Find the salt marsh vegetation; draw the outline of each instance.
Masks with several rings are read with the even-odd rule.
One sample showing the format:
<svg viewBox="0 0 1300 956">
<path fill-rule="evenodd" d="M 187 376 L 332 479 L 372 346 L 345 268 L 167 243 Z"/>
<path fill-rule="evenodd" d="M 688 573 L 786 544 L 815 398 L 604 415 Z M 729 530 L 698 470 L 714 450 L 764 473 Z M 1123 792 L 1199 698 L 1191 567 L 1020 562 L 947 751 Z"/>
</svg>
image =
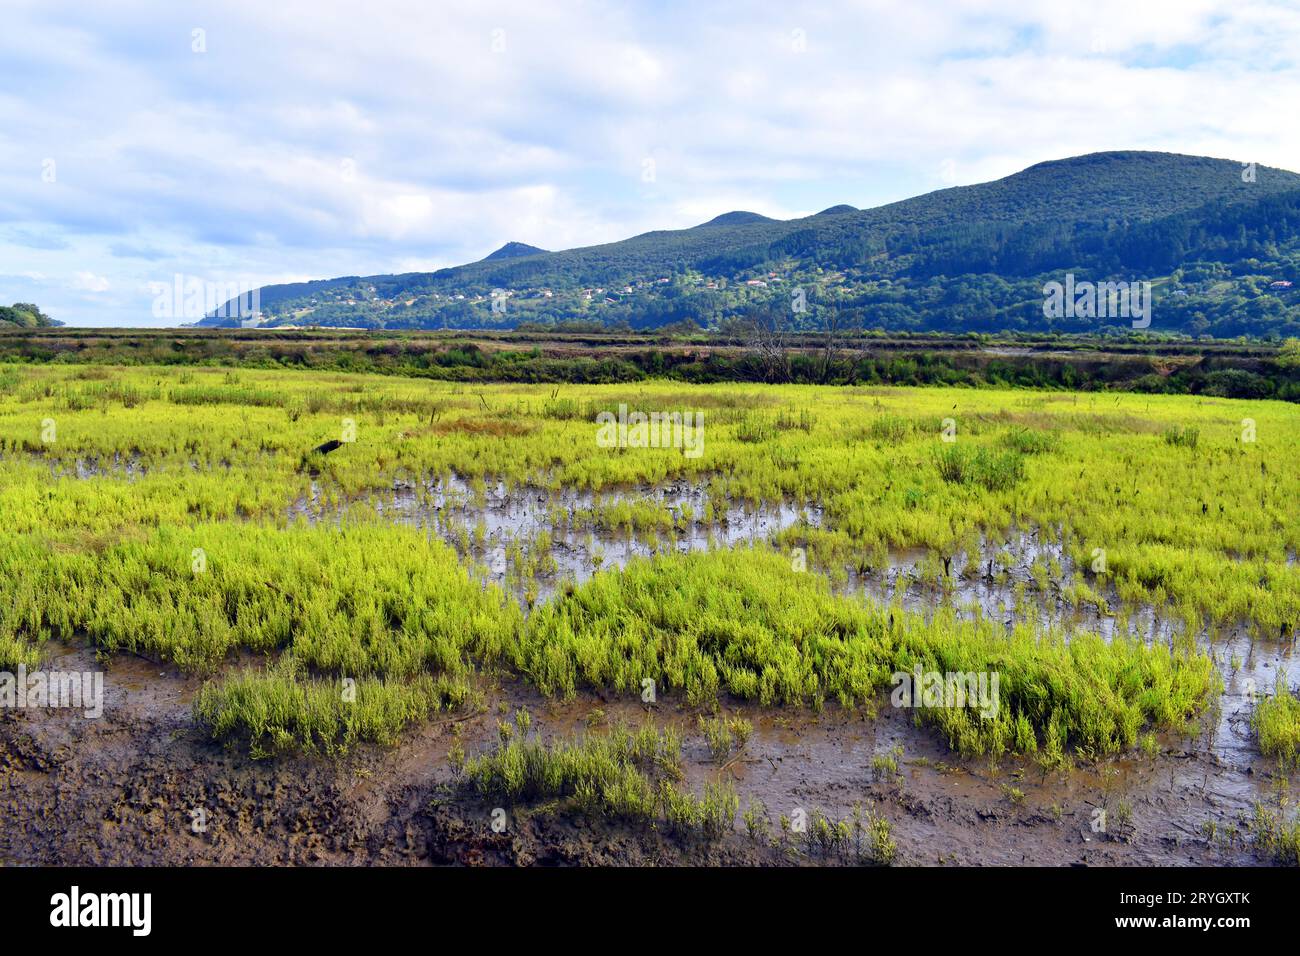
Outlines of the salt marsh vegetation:
<svg viewBox="0 0 1300 956">
<path fill-rule="evenodd" d="M 217 737 L 245 739 L 258 752 L 300 747 L 332 753 L 365 741 L 390 743 L 440 709 L 464 705 L 485 673 L 512 675 L 559 699 L 585 691 L 640 696 L 651 681 L 657 693 L 706 710 L 729 703 L 817 710 L 828 705 L 872 711 L 896 670 L 1000 671 L 1004 706 L 990 720 L 964 708 L 919 708 L 916 715 L 960 754 L 1028 753 L 1048 764 L 1135 748 L 1143 732 L 1185 727 L 1212 708 L 1222 685 L 1212 646 L 1219 629 L 1244 628 L 1254 641 L 1286 644 L 1300 622 L 1300 476 L 1294 467 L 1300 412 L 1291 404 L 1188 397 L 952 389 L 721 385 L 476 386 L 324 372 L 7 365 L 0 380 L 0 664 L 36 661 L 51 639 L 170 662 L 210 678 L 194 714 Z M 699 411 L 708 437 L 699 456 L 677 448 L 599 447 L 596 418 L 619 408 Z M 1018 610 L 1052 602 L 1120 622 L 1153 609 L 1178 625 L 1160 633 L 1118 626 L 1105 635 L 1024 614 L 1010 624 L 996 618 L 1003 605 L 958 614 L 946 597 L 977 580 L 1004 586 Z M 908 581 L 935 596 L 924 613 L 872 588 L 908 565 Z M 1018 579 L 1015 542 L 1029 531 L 1036 548 Z M 355 692 L 356 711 L 334 700 L 346 686 Z"/>
</svg>

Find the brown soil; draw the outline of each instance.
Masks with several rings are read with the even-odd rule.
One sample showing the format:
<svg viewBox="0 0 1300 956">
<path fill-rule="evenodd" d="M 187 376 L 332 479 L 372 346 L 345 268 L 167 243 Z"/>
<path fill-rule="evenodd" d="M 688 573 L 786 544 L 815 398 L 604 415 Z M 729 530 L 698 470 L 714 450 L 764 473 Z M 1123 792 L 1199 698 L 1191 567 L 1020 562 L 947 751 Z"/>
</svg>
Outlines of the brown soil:
<svg viewBox="0 0 1300 956">
<path fill-rule="evenodd" d="M 738 815 L 735 834 L 715 843 L 681 838 L 662 827 L 619 825 L 586 817 L 564 804 L 506 808 L 506 832 L 493 832 L 491 805 L 455 782 L 446 753 L 457 735 L 470 755 L 492 746 L 502 711 L 528 706 L 537 734 L 568 735 L 621 719 L 636 723 L 648 716 L 639 703 L 586 696 L 568 704 L 545 701 L 528 687 L 511 683 L 487 687 L 488 709 L 468 719 L 425 725 L 394 750 L 367 749 L 337 761 L 300 757 L 256 761 L 206 740 L 192 723 L 188 703 L 199 683 L 165 667 L 130 657 L 108 663 L 104 715 L 92 720 L 75 711 L 0 710 L 0 864 L 628 865 L 834 863 L 854 860 L 810 856 L 797 836 L 774 845 L 748 837 Z M 1202 741 L 1164 740 L 1165 754 L 1088 766 L 1044 777 L 1035 767 L 1004 759 L 1000 766 L 957 759 L 904 713 L 884 705 L 876 717 L 830 709 L 825 714 L 742 708 L 756 729 L 743 755 L 723 769 L 710 759 L 692 711 L 661 701 L 650 717 L 683 733 L 688 787 L 698 792 L 707 778 L 732 776 L 744 811 L 753 797 L 764 801 L 776 835 L 778 817 L 821 810 L 834 818 L 848 817 L 855 802 L 872 807 L 891 821 L 900 865 L 995 864 L 1108 865 L 1256 863 L 1241 824 L 1254 799 L 1268 799 L 1274 771 L 1267 761 Z M 79 648 L 55 653 L 49 667 L 71 670 L 96 667 L 93 655 Z M 873 771 L 872 758 L 903 746 L 898 775 Z M 1108 810 L 1106 832 L 1092 827 L 1096 807 Z M 1218 824 L 1214 841 L 1201 830 L 1207 820 Z"/>
</svg>

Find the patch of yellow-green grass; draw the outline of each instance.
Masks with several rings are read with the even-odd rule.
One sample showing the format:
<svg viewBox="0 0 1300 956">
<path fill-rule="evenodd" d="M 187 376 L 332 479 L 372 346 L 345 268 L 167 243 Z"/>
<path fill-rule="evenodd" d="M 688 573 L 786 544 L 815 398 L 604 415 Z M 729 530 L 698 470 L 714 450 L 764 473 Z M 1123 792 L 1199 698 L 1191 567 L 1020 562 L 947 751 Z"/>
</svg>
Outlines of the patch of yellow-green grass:
<svg viewBox="0 0 1300 956">
<path fill-rule="evenodd" d="M 1001 625 L 985 621 L 973 625 L 940 612 L 927 624 L 910 619 L 900 641 L 899 670 L 947 674 L 985 676 L 990 686 L 997 677 L 996 707 L 988 708 L 970 698 L 971 679 L 966 676 L 967 706 L 953 706 L 946 681 L 941 705 L 931 707 L 927 698 L 917 710 L 918 718 L 936 727 L 954 750 L 967 755 L 1036 754 L 1047 765 L 1059 765 L 1071 751 L 1093 757 L 1133 748 L 1144 728 L 1183 730 L 1222 690 L 1221 678 L 1208 655 L 1120 637 L 1108 642 L 1096 634 L 1083 632 L 1067 637 L 1057 632 L 1042 633 L 1022 624 L 1008 634 Z"/>
<path fill-rule="evenodd" d="M 913 672 L 983 676 L 985 689 L 997 688 L 994 700 L 908 698 L 919 718 L 937 726 L 953 748 L 965 754 L 1038 753 L 1060 760 L 1068 749 L 1094 755 L 1133 747 L 1142 727 L 1180 728 L 1203 709 L 1220 687 L 1218 674 L 1207 655 L 1128 640 L 1108 642 L 1093 634 L 1065 636 L 1022 625 L 1010 633 L 994 622 L 964 620 L 947 610 L 928 617 L 833 593 L 824 578 L 793 569 L 788 559 L 763 548 L 671 555 L 633 562 L 620 572 L 603 572 L 539 609 L 526 625 L 522 667 L 546 694 L 572 695 L 580 687 L 628 693 L 682 693 L 691 704 L 707 705 L 726 695 L 763 704 L 814 705 L 833 699 L 846 706 L 874 707 L 878 690 Z"/>
<path fill-rule="evenodd" d="M 473 580 L 450 547 L 417 529 L 373 523 L 310 527 L 299 524 L 283 529 L 253 524 L 212 523 L 163 528 L 90 546 L 63 547 L 26 538 L 19 549 L 27 566 L 21 576 L 0 580 L 0 600 L 18 609 L 0 620 L 14 630 L 74 640 L 88 638 L 100 648 L 172 660 L 187 670 L 210 673 L 237 650 L 264 652 L 291 650 L 299 661 L 317 671 L 344 676 L 398 676 L 457 670 L 467 659 L 492 660 L 511 652 L 522 613 L 500 590 Z"/>
<path fill-rule="evenodd" d="M 1256 848 L 1279 864 L 1294 866 L 1300 866 L 1300 818 L 1293 814 L 1288 819 L 1284 807 L 1273 808 L 1257 802 L 1254 816 L 1250 823 L 1250 832 Z"/>
<path fill-rule="evenodd" d="M 639 822 L 661 819 L 678 830 L 716 838 L 732 830 L 739 801 L 729 784 L 709 784 L 699 799 L 677 787 L 681 776 L 681 741 L 672 730 L 657 730 L 651 723 L 634 730 L 619 725 L 606 733 L 590 733 L 581 740 L 559 740 L 548 743 L 522 735 L 507 734 L 494 750 L 469 760 L 464 768 L 465 777 L 486 797 L 526 803 L 557 799 L 569 799 L 582 811 L 611 819 Z"/>
<path fill-rule="evenodd" d="M 657 692 L 679 691 L 693 704 L 712 702 L 721 692 L 767 704 L 817 703 L 832 695 L 848 706 L 865 700 L 890 677 L 889 636 L 862 605 L 833 596 L 822 578 L 792 571 L 788 562 L 764 548 L 635 559 L 623 569 L 601 572 L 569 593 L 562 593 L 534 612 L 527 625 L 521 666 L 545 693 L 571 696 L 578 687 L 640 693 L 653 681 Z"/>
<path fill-rule="evenodd" d="M 37 666 L 40 660 L 40 653 L 39 649 L 9 634 L 0 633 L 0 671 L 12 671 L 21 666 L 31 668 Z"/>
<path fill-rule="evenodd" d="M 1300 755 L 1300 698 L 1291 692 L 1283 674 L 1277 673 L 1273 696 L 1261 698 L 1256 704 L 1252 721 L 1261 753 L 1278 758 L 1285 769 L 1294 768 Z"/>
<path fill-rule="evenodd" d="M 438 711 L 460 707 L 472 694 L 463 677 L 422 674 L 404 679 L 364 678 L 352 681 L 311 678 L 290 663 L 264 671 L 242 670 L 202 686 L 193 703 L 194 718 L 214 739 L 246 745 L 254 757 L 293 751 L 339 756 L 360 743 L 393 746 L 407 726 L 427 720 Z"/>
</svg>

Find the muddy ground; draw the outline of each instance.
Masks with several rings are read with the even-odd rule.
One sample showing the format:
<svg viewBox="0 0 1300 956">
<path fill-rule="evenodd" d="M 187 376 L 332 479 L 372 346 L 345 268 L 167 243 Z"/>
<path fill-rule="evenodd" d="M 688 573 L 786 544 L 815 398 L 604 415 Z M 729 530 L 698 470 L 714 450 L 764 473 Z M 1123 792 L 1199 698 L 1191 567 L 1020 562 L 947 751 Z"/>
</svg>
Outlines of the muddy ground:
<svg viewBox="0 0 1300 956">
<path fill-rule="evenodd" d="M 834 818 L 848 817 L 854 804 L 870 805 L 892 823 L 898 865 L 1042 864 L 1047 865 L 1250 864 L 1268 862 L 1253 853 L 1243 823 L 1256 799 L 1269 800 L 1278 783 L 1271 764 L 1240 747 L 1227 759 L 1202 740 L 1164 740 L 1162 755 L 1105 762 L 1047 775 L 1019 761 L 961 761 L 902 712 L 884 705 L 875 717 L 830 708 L 820 716 L 754 708 L 735 708 L 754 722 L 754 733 L 741 757 L 722 769 L 710 758 L 693 712 L 661 699 L 651 714 L 641 704 L 586 696 L 569 703 L 548 702 L 518 683 L 484 684 L 488 706 L 478 714 L 421 727 L 395 750 L 367 748 L 338 761 L 301 757 L 258 760 L 207 741 L 190 720 L 189 701 L 199 681 L 139 658 L 116 658 L 107 665 L 104 714 L 93 720 L 76 711 L 10 710 L 0 716 L 0 864 L 618 865 L 854 863 L 853 856 L 825 858 L 810 852 L 797 834 L 777 843 L 749 837 L 738 814 L 735 834 L 716 842 L 680 838 L 659 828 L 613 824 L 587 817 L 564 805 L 506 807 L 506 832 L 493 832 L 493 808 L 457 782 L 447 753 L 457 738 L 470 755 L 493 746 L 502 709 L 530 708 L 535 732 L 545 737 L 649 717 L 682 729 L 688 786 L 697 793 L 707 779 L 730 775 L 740 795 L 741 815 L 753 797 L 763 800 L 778 834 L 777 816 L 822 811 Z M 84 649 L 62 648 L 49 665 L 64 670 L 95 668 L 94 655 Z M 872 768 L 872 760 L 903 747 L 897 774 Z M 1105 829 L 1096 827 L 1099 807 L 1107 812 Z"/>
</svg>

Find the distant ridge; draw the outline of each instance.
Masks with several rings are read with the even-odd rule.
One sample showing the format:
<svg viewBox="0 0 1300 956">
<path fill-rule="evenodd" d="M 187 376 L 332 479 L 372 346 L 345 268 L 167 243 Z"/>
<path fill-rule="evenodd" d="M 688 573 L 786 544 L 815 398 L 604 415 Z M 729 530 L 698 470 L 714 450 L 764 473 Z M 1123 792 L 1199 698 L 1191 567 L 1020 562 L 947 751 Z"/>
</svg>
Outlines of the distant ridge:
<svg viewBox="0 0 1300 956">
<path fill-rule="evenodd" d="M 513 241 L 482 260 L 433 272 L 323 280 L 262 288 L 263 327 L 291 324 L 380 328 L 497 328 L 562 322 L 651 328 L 682 322 L 715 328 L 759 310 L 787 309 L 796 289 L 806 306 L 789 321 L 814 329 L 834 315 L 847 322 L 884 330 L 956 333 L 1133 330 L 1124 316 L 1071 314 L 1063 320 L 1043 314 L 1043 285 L 1072 272 L 1082 280 L 1147 281 L 1154 287 L 1156 317 L 1151 330 L 1196 335 L 1300 335 L 1300 174 L 1226 159 L 1142 151 L 1111 151 L 1042 162 L 995 181 L 943 189 L 869 209 L 840 204 L 801 218 L 780 221 L 744 209 L 727 212 L 691 228 L 649 231 L 621 241 L 551 252 Z M 214 314 L 200 325 L 230 324 Z"/>
</svg>

